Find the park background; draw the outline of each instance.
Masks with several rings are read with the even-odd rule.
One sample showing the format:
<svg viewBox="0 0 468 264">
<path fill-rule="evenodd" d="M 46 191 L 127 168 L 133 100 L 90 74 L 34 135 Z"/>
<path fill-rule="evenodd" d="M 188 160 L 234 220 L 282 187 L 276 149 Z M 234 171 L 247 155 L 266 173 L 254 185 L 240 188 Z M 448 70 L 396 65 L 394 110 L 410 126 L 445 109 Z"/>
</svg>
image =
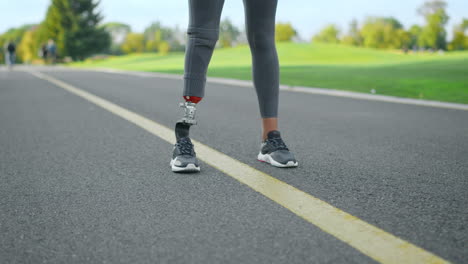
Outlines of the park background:
<svg viewBox="0 0 468 264">
<path fill-rule="evenodd" d="M 359 92 L 462 103 L 468 103 L 468 3 L 464 1 L 363 1 L 330 1 L 323 3 L 302 0 L 286 1 L 279 0 L 276 37 L 281 66 L 281 84 L 348 90 Z M 17 62 L 27 64 L 44 64 L 45 60 L 40 57 L 40 47 L 51 38 L 57 43 L 59 62 L 74 67 L 93 67 L 181 74 L 183 70 L 184 53 L 186 38 L 185 30 L 188 19 L 188 1 L 132 1 L 130 6 L 122 1 L 64 0 L 19 1 L 2 5 L 12 9 L 2 15 L 0 28 L 14 26 L 5 30 L 0 36 L 0 46 L 2 50 L 8 41 L 14 41 L 17 45 Z M 251 59 L 243 24 L 242 1 L 226 1 L 220 31 L 220 38 L 208 72 L 211 76 L 251 80 Z M 135 17 L 135 11 L 140 12 L 140 16 Z M 4 50 L 0 54 L 3 63 Z M 15 7 L 19 5 L 28 11 Z"/>
</svg>

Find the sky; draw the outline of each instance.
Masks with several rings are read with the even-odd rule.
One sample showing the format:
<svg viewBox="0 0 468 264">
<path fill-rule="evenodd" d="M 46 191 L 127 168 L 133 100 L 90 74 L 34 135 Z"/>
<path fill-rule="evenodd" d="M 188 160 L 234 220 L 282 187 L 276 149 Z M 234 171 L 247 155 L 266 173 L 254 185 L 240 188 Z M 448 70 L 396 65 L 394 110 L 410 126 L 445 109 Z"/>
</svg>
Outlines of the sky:
<svg viewBox="0 0 468 264">
<path fill-rule="evenodd" d="M 424 24 L 423 18 L 417 15 L 416 10 L 425 0 L 328 0 L 324 1 L 306 0 L 278 0 L 277 22 L 291 22 L 302 38 L 307 40 L 327 24 L 334 23 L 345 33 L 348 29 L 349 22 L 354 18 L 361 22 L 367 16 L 392 16 L 398 19 L 407 28 L 414 24 Z M 163 25 L 170 26 L 178 25 L 182 29 L 187 28 L 188 18 L 188 0 L 101 0 L 100 9 L 104 17 L 104 22 L 122 22 L 130 25 L 133 31 L 142 32 L 152 21 L 161 21 Z M 2 11 L 0 17 L 0 34 L 12 27 L 16 27 L 28 23 L 37 23 L 43 20 L 48 6 L 52 0 L 0 0 Z M 468 0 L 448 0 L 448 12 L 450 19 L 447 29 L 450 35 L 454 25 L 460 23 L 463 17 L 468 18 Z M 241 28 L 244 24 L 243 0 L 225 0 L 223 16 L 230 18 L 232 22 Z"/>
</svg>

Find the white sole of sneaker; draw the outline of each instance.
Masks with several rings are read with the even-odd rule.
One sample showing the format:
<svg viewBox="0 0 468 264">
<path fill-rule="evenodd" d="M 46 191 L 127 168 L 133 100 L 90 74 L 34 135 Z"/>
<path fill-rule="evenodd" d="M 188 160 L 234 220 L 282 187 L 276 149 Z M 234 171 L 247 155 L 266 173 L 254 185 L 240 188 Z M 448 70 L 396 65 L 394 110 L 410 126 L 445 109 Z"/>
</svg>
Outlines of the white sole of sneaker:
<svg viewBox="0 0 468 264">
<path fill-rule="evenodd" d="M 175 159 L 172 159 L 170 163 L 171 168 L 173 172 L 200 172 L 200 167 L 195 165 L 196 164 L 189 164 L 185 167 L 179 167 L 174 165 L 175 161 Z"/>
<path fill-rule="evenodd" d="M 290 161 L 286 164 L 282 164 L 276 161 L 268 154 L 262 154 L 261 151 L 258 155 L 257 159 L 262 162 L 264 162 L 276 167 L 283 168 L 297 167 L 298 166 L 298 162 Z"/>
</svg>

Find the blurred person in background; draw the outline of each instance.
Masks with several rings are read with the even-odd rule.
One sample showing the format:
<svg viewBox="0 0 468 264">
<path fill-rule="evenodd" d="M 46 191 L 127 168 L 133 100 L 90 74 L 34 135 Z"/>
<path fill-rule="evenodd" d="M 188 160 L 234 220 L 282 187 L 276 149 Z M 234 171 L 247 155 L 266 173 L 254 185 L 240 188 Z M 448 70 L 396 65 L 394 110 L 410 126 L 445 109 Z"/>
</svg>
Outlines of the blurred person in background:
<svg viewBox="0 0 468 264">
<path fill-rule="evenodd" d="M 5 45 L 4 49 L 5 51 L 5 63 L 8 67 L 9 69 L 13 69 L 12 68 L 15 63 L 16 57 L 15 59 L 16 50 L 16 46 L 14 42 L 12 41 L 8 41 Z"/>
<path fill-rule="evenodd" d="M 40 53 L 40 57 L 43 58 L 44 62 L 47 63 L 47 59 L 48 51 L 47 46 L 45 43 L 41 45 Z"/>
<path fill-rule="evenodd" d="M 279 77 L 279 65 L 275 42 L 275 23 L 277 0 L 244 0 L 247 35 L 252 57 L 253 67 L 253 79 L 258 99 L 263 129 L 261 146 L 257 159 L 277 167 L 295 167 L 299 164 L 282 139 L 278 127 Z M 224 4 L 224 0 L 189 0 L 189 24 L 187 32 L 188 36 L 185 59 L 185 68 L 183 97 L 185 102 L 181 104 L 185 111 L 184 117 L 176 123 L 175 132 L 177 141 L 174 147 L 173 154 L 170 164 L 173 172 L 197 172 L 201 170 L 189 134 L 189 130 L 191 126 L 196 124 L 195 116 L 196 106 L 204 96 L 207 69 L 219 36 L 219 28 L 222 9 Z"/>
<path fill-rule="evenodd" d="M 54 41 L 55 40 L 49 39 L 48 42 L 47 47 L 47 51 L 46 55 L 49 61 L 53 64 L 55 64 L 56 60 L 56 55 L 57 57 L 56 50 L 57 50 L 56 45 Z"/>
</svg>

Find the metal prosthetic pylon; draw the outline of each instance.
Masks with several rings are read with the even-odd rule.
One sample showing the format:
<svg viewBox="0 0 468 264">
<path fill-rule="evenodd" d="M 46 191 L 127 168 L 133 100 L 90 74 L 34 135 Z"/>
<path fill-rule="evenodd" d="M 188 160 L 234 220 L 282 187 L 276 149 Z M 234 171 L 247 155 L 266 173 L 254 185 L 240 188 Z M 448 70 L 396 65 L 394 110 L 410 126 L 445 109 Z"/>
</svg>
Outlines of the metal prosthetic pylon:
<svg viewBox="0 0 468 264">
<path fill-rule="evenodd" d="M 195 120 L 196 108 L 196 103 L 191 102 L 187 101 L 188 102 L 180 103 L 179 106 L 184 109 L 184 114 L 182 118 L 176 123 L 175 130 L 176 138 L 178 139 L 184 137 L 188 137 L 189 135 L 189 130 L 192 125 L 196 125 L 197 123 L 196 118 Z"/>
</svg>

